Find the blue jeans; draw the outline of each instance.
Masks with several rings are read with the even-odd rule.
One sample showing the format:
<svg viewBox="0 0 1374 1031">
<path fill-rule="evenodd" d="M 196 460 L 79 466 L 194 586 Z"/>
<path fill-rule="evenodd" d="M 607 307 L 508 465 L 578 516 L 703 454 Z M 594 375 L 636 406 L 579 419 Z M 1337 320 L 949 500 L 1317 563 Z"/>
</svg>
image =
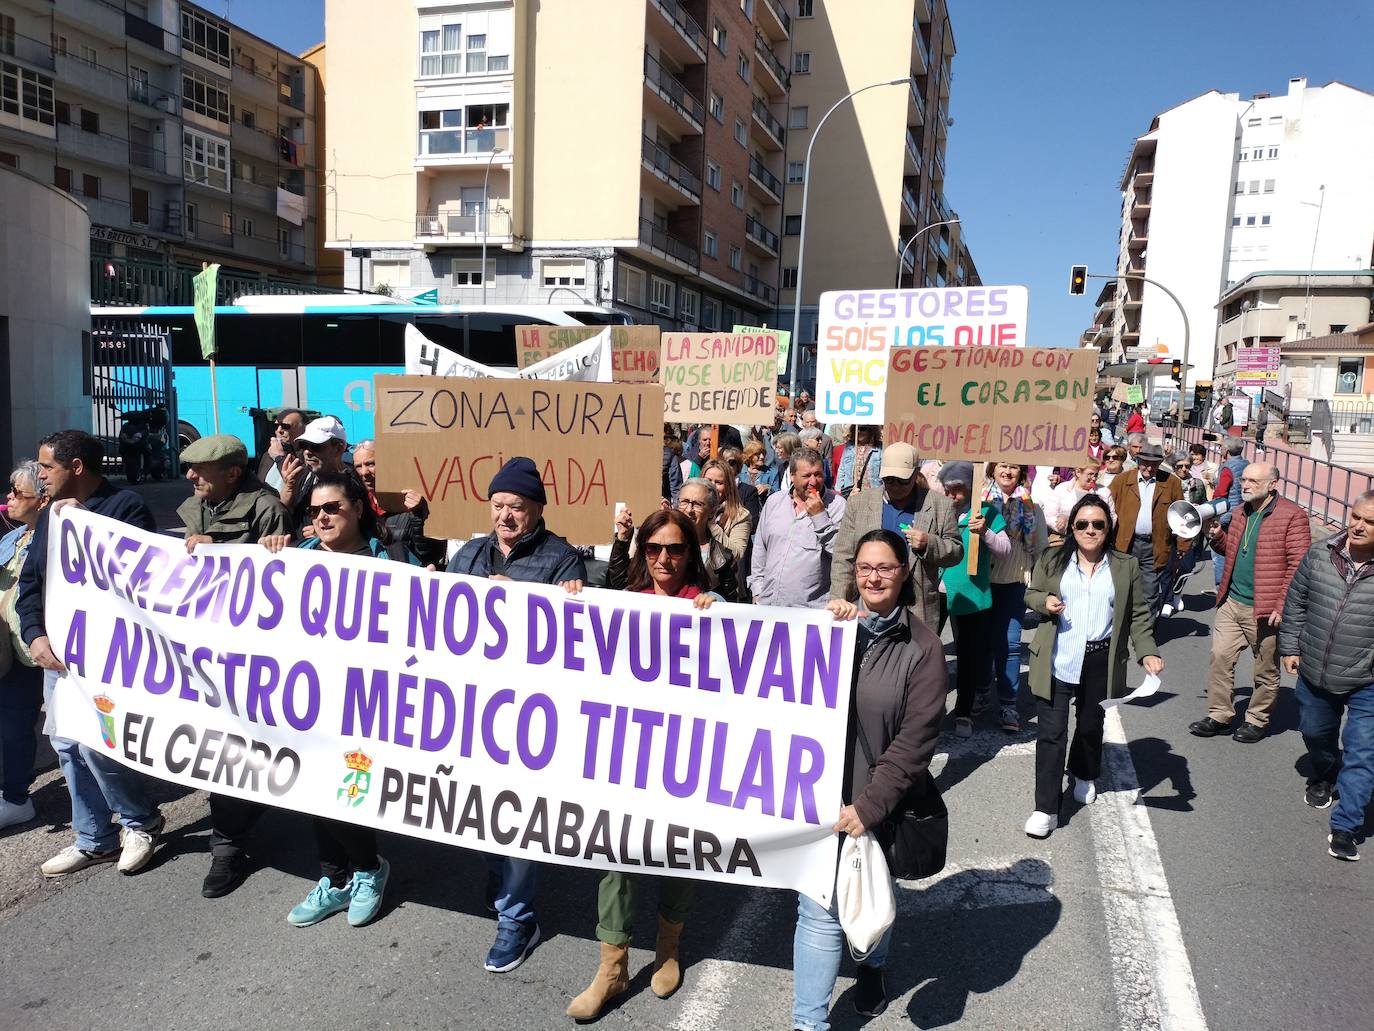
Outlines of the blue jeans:
<svg viewBox="0 0 1374 1031">
<path fill-rule="evenodd" d="M 489 871 L 500 878 L 500 885 L 495 902 L 499 927 L 529 931 L 537 921 L 537 914 L 534 905 L 538 884 L 538 863 L 528 860 L 488 854 L 484 857 Z"/>
<path fill-rule="evenodd" d="M 1025 585 L 1019 583 L 991 584 L 992 604 L 988 616 L 987 628 L 992 641 L 994 668 L 998 701 L 1001 706 L 1015 706 L 1019 695 L 1023 620 L 1025 616 Z"/>
<path fill-rule="evenodd" d="M 829 1031 L 828 1018 L 831 999 L 841 963 L 844 935 L 838 919 L 837 901 L 833 899 L 828 911 L 804 894 L 798 894 L 798 918 L 794 936 L 794 1004 L 792 1026 L 805 1031 Z M 864 961 L 865 966 L 882 968 L 885 964 L 891 937 L 891 927 Z"/>
<path fill-rule="evenodd" d="M 67 784 L 72 804 L 72 825 L 78 848 L 90 851 L 107 851 L 119 845 L 119 826 L 111 822 L 117 813 L 120 825 L 133 830 L 143 829 L 161 819 L 159 810 L 147 795 L 145 776 L 98 752 L 74 741 L 53 736 L 51 741 Z M 45 704 L 50 705 L 58 673 L 44 670 L 43 689 Z"/>
<path fill-rule="evenodd" d="M 0 745 L 3 749 L 3 769 L 0 773 L 0 786 L 5 801 L 18 805 L 27 803 L 33 778 L 37 747 L 36 724 L 43 697 L 43 670 L 38 667 L 24 666 L 16 657 L 11 668 L 0 680 Z M 9 632 L 1 627 L 0 632 Z"/>
<path fill-rule="evenodd" d="M 1212 559 L 1214 571 L 1214 586 L 1219 589 L 1224 572 L 1225 562 L 1225 555 L 1219 552 L 1212 551 Z"/>
<path fill-rule="evenodd" d="M 1300 708 L 1300 728 L 1313 768 L 1312 780 L 1335 784 L 1339 796 L 1331 815 L 1330 828 L 1357 834 L 1364 824 L 1365 812 L 1374 791 L 1374 683 L 1346 694 L 1337 694 L 1310 687 L 1300 675 L 1295 686 Z M 1341 733 L 1341 721 L 1344 713 L 1346 725 Z"/>
</svg>

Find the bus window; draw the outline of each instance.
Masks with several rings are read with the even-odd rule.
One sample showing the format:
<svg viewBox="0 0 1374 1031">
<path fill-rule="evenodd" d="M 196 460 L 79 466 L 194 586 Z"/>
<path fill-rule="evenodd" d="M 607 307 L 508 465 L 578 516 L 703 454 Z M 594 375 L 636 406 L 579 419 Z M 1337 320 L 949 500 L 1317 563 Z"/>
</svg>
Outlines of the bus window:
<svg viewBox="0 0 1374 1031">
<path fill-rule="evenodd" d="M 334 365 L 371 365 L 379 363 L 378 315 L 370 313 L 346 314 L 312 313 L 303 317 L 302 342 L 304 357 L 302 364 L 309 366 L 325 364 Z"/>
<path fill-rule="evenodd" d="M 293 365 L 302 362 L 302 317 L 297 314 L 276 315 L 222 315 L 215 318 L 216 361 L 220 366 Z M 199 339 L 192 317 L 178 317 L 170 321 L 184 325 L 184 330 L 174 333 L 174 363 L 189 365 L 203 362 L 199 350 Z"/>
<path fill-rule="evenodd" d="M 465 350 L 464 327 L 466 316 L 452 314 L 440 315 L 387 314 L 379 316 L 381 365 L 404 365 L 405 359 L 404 339 L 406 325 L 415 325 L 425 338 L 461 355 Z"/>
<path fill-rule="evenodd" d="M 487 312 L 479 312 L 468 315 L 468 345 L 465 355 L 476 362 L 499 367 L 511 367 L 516 366 L 515 327 L 521 325 L 548 325 L 547 321 L 532 318 L 528 316 Z"/>
</svg>

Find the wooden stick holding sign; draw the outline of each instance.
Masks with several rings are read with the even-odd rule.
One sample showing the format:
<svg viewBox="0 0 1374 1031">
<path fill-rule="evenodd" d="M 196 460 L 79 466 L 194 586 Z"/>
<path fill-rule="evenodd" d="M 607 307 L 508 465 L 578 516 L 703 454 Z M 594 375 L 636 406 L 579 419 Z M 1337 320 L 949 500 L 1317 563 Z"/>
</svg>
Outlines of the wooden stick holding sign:
<svg viewBox="0 0 1374 1031">
<path fill-rule="evenodd" d="M 985 478 L 985 464 L 976 461 L 973 465 L 973 474 L 970 489 L 970 520 L 975 514 L 982 515 L 982 496 Z M 967 553 L 967 571 L 970 577 L 975 576 L 978 570 L 981 537 L 970 532 Z"/>
</svg>

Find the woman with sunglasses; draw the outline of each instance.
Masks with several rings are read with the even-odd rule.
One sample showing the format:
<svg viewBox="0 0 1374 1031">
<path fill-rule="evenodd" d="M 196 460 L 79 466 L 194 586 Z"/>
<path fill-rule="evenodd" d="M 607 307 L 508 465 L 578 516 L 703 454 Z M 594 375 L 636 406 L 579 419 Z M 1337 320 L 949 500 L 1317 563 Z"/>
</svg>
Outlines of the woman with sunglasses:
<svg viewBox="0 0 1374 1031">
<path fill-rule="evenodd" d="M 389 863 L 377 853 L 377 833 L 370 828 L 316 816 L 313 820 L 322 875 L 317 885 L 286 917 L 293 926 L 311 926 L 340 911 L 347 911 L 349 924 L 356 927 L 370 922 L 379 914 L 389 871 Z M 315 480 L 305 513 L 315 533 L 295 546 L 315 552 L 396 560 L 419 564 L 400 544 L 389 544 L 357 476 L 341 473 L 321 473 Z M 292 545 L 290 535 L 275 535 L 262 538 L 260 543 L 274 554 Z"/>
<path fill-rule="evenodd" d="M 1097 476 L 1098 486 L 1104 488 L 1109 488 L 1114 479 L 1123 472 L 1128 456 L 1128 452 L 1123 446 L 1114 445 L 1106 451 L 1102 467 Z"/>
<path fill-rule="evenodd" d="M 879 528 L 861 536 L 854 556 L 858 604 L 834 598 L 826 606 L 836 620 L 859 618 L 845 755 L 853 757 L 844 770 L 843 801 L 833 831 L 855 837 L 879 826 L 912 796 L 939 792 L 927 768 L 934 752 L 945 707 L 947 676 L 943 646 L 934 632 L 912 610 L 915 598 L 911 579 L 909 548 L 903 535 Z M 829 1028 L 829 1008 L 841 962 L 844 938 L 834 900 L 828 910 L 807 896 L 799 894 L 794 944 L 794 1006 L 791 1027 L 819 1031 Z M 891 928 L 857 968 L 854 1008 L 861 1016 L 878 1016 L 887 1006 L 883 972 L 892 934 Z"/>
<path fill-rule="evenodd" d="M 1039 625 L 1030 647 L 1030 688 L 1036 700 L 1037 722 L 1035 809 L 1024 826 L 1027 836 L 1046 838 L 1056 829 L 1063 788 L 1066 756 L 1076 801 L 1085 805 L 1095 802 L 1102 755 L 1104 712 L 1100 702 L 1126 693 L 1128 645 L 1149 674 L 1158 674 L 1165 669 L 1154 640 L 1154 624 L 1137 559 L 1112 550 L 1113 520 L 1106 503 L 1095 494 L 1086 494 L 1073 506 L 1068 522 L 1072 533 L 1061 547 L 1048 550 L 1037 562 L 1026 595 L 1027 605 L 1048 618 Z M 1076 724 L 1072 745 L 1066 748 L 1070 698 L 1076 706 Z"/>
<path fill-rule="evenodd" d="M 628 510 L 619 515 L 607 573 L 608 588 L 688 600 L 699 610 L 707 609 L 720 597 L 711 591 L 710 576 L 703 561 L 695 524 L 684 512 L 665 508 L 651 514 L 639 528 L 633 556 L 629 553 L 634 522 Z M 600 963 L 591 984 L 567 1007 L 566 1014 L 580 1021 L 596 1019 L 609 1001 L 625 993 L 629 986 L 629 947 L 633 932 L 640 876 L 616 871 L 605 874 L 599 884 L 596 935 L 600 942 Z M 650 986 L 655 995 L 665 999 L 674 993 L 682 982 L 678 954 L 681 933 L 695 893 L 695 881 L 682 878 L 658 878 L 659 894 L 656 950 Z"/>
<path fill-rule="evenodd" d="M 18 583 L 38 519 L 44 515 L 48 497 L 37 461 L 29 460 L 20 463 L 11 474 L 6 516 L 17 527 L 0 539 L 0 619 L 4 642 L 0 644 L 0 662 L 9 666 L 0 676 L 0 743 L 3 747 L 3 770 L 0 776 L 0 829 L 29 822 L 37 817 L 30 794 L 37 748 L 35 728 L 43 697 L 43 673 L 20 636 L 20 621 L 17 613 Z"/>
</svg>

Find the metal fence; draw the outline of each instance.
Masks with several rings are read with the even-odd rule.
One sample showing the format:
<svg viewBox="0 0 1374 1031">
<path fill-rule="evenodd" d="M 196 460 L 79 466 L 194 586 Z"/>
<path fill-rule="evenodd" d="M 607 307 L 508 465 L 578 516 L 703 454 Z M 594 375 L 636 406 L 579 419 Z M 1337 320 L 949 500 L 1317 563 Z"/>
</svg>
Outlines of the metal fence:
<svg viewBox="0 0 1374 1031">
<path fill-rule="evenodd" d="M 170 328 L 150 322 L 130 326 L 126 320 L 98 317 L 92 319 L 92 339 L 88 380 L 91 387 L 93 432 L 105 446 L 107 467 L 118 466 L 118 439 L 125 413 L 160 407 L 168 413 L 168 450 L 165 466 L 175 474 L 177 452 L 177 416 L 172 364 Z"/>
<path fill-rule="evenodd" d="M 193 279 L 201 270 L 195 266 L 144 261 L 108 256 L 92 256 L 90 267 L 91 304 L 101 306 L 190 305 L 194 303 Z M 238 296 L 248 294 L 291 295 L 338 293 L 338 288 L 225 270 L 221 269 L 217 282 L 216 304 L 229 304 Z"/>
</svg>

